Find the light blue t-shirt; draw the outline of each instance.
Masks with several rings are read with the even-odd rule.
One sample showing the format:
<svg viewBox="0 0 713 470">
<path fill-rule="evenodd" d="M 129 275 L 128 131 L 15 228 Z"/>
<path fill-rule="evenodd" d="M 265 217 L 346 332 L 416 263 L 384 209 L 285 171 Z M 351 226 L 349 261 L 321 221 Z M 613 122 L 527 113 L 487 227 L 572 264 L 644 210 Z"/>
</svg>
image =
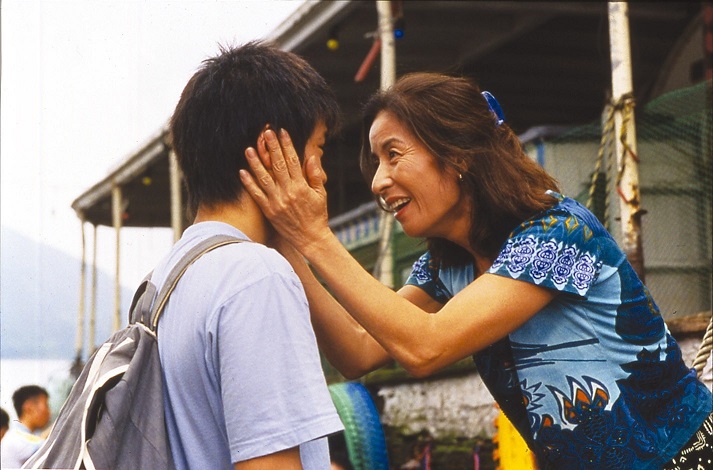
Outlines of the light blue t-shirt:
<svg viewBox="0 0 713 470">
<path fill-rule="evenodd" d="M 501 408 L 515 425 L 536 454 L 540 468 L 586 468 L 629 469 L 659 468 L 675 456 L 711 411 L 711 394 L 682 361 L 679 347 L 668 331 L 655 303 L 618 246 L 592 213 L 574 200 L 552 193 L 560 201 L 557 205 L 523 223 L 512 232 L 488 272 L 552 289 L 558 293 L 554 300 L 506 338 L 477 353 L 474 358 L 480 374 Z M 427 254 L 417 261 L 407 283 L 421 288 L 443 304 L 474 280 L 473 265 L 439 269 Z"/>
<path fill-rule="evenodd" d="M 166 421 L 173 458 L 178 469 L 233 468 L 233 463 L 300 446 L 303 465 L 305 469 L 329 469 L 329 452 L 326 436 L 343 429 L 327 388 L 309 315 L 309 308 L 301 283 L 287 261 L 275 251 L 257 243 L 246 242 L 221 247 L 202 256 L 183 275 L 171 297 L 159 322 L 158 335 L 159 350 L 164 376 Z M 172 266 L 193 246 L 212 235 L 225 234 L 247 239 L 245 235 L 230 225 L 217 222 L 204 222 L 189 227 L 170 253 L 154 270 L 153 279 L 159 290 Z"/>
<path fill-rule="evenodd" d="M 42 445 L 44 440 L 39 434 L 40 431 L 33 433 L 23 424 L 19 421 L 15 421 L 6 433 L 0 444 L 0 467 L 8 469 L 15 468 L 20 468 Z"/>
</svg>

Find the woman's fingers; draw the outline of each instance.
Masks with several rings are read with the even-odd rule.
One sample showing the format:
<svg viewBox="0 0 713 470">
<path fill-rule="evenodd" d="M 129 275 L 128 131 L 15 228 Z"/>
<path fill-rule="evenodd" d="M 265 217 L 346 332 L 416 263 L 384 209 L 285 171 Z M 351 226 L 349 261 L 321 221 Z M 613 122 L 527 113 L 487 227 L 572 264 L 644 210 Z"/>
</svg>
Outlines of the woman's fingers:
<svg viewBox="0 0 713 470">
<path fill-rule="evenodd" d="M 293 193 L 300 181 L 304 182 L 301 169 L 299 158 L 286 131 L 281 131 L 279 141 L 276 133 L 270 129 L 266 129 L 258 138 L 256 148 L 251 147 L 245 150 L 246 159 L 252 173 L 241 171 L 240 176 L 245 186 L 266 215 L 275 213 L 274 205 L 278 206 L 284 204 L 284 198 L 290 199 L 289 195 Z"/>
<path fill-rule="evenodd" d="M 264 133 L 266 144 L 273 170 L 275 181 L 279 186 L 285 186 L 290 183 L 290 173 L 288 169 L 287 163 L 283 154 L 283 150 L 275 132 L 268 128 Z"/>
<path fill-rule="evenodd" d="M 258 153 L 254 148 L 250 147 L 245 152 L 246 159 L 250 167 L 253 174 L 245 170 L 240 170 L 239 175 L 243 184 L 258 205 L 264 210 L 269 206 L 268 196 L 268 192 L 274 188 L 275 184 L 271 176 L 262 162 Z"/>
<path fill-rule="evenodd" d="M 282 151 L 289 173 L 293 178 L 296 177 L 302 176 L 302 169 L 300 159 L 288 133 L 284 128 L 279 131 L 279 140 Z"/>
<path fill-rule="evenodd" d="M 257 151 L 252 147 L 250 147 L 245 150 L 246 159 L 256 179 L 260 182 L 262 187 L 267 188 L 274 184 L 274 181 L 265 165 L 259 156 Z"/>
</svg>

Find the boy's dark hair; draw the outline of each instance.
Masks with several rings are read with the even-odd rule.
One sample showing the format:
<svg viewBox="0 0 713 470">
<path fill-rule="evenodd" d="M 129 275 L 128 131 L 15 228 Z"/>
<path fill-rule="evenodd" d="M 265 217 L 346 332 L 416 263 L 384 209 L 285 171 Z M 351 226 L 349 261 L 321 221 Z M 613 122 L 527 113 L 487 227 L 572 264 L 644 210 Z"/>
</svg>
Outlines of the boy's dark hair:
<svg viewBox="0 0 713 470">
<path fill-rule="evenodd" d="M 44 396 L 49 397 L 47 390 L 37 385 L 27 385 L 19 388 L 14 392 L 12 398 L 13 402 L 13 406 L 17 414 L 18 420 L 22 415 L 22 409 L 25 402 L 30 399 L 40 396 Z"/>
<path fill-rule="evenodd" d="M 204 60 L 200 68 L 189 81 L 183 91 L 170 123 L 172 145 L 183 173 L 189 196 L 189 206 L 194 212 L 200 204 L 209 206 L 237 199 L 243 189 L 238 174 L 239 169 L 248 169 L 244 153 L 247 147 L 256 145 L 257 138 L 266 125 L 276 130 L 283 128 L 289 132 L 298 154 L 304 152 L 306 143 L 319 121 L 323 121 L 331 134 L 335 131 L 339 121 L 339 109 L 333 93 L 324 80 L 309 64 L 297 55 L 260 42 L 251 42 L 239 47 L 231 48 L 220 47 L 220 55 Z"/>
<path fill-rule="evenodd" d="M 0 408 L 0 428 L 8 428 L 9 426 L 9 416 L 7 412 L 2 408 Z"/>
</svg>

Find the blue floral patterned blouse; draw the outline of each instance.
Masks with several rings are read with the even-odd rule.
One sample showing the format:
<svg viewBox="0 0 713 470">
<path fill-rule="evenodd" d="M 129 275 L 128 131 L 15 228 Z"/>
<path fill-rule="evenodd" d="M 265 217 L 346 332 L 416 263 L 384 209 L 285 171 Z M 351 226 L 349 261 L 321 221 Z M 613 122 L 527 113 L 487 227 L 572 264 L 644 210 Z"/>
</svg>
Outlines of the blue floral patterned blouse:
<svg viewBox="0 0 713 470">
<path fill-rule="evenodd" d="M 511 234 L 488 272 L 542 286 L 560 292 L 552 302 L 507 337 L 474 355 L 480 375 L 500 406 L 536 454 L 540 468 L 577 469 L 640 469 L 659 468 L 674 457 L 711 412 L 711 393 L 696 377 L 695 371 L 684 364 L 679 347 L 668 331 L 657 306 L 614 240 L 592 213 L 575 201 L 552 192 L 559 201 L 557 205 L 520 225 Z M 421 288 L 443 304 L 474 280 L 473 266 L 438 269 L 427 252 L 415 264 L 407 283 Z"/>
</svg>

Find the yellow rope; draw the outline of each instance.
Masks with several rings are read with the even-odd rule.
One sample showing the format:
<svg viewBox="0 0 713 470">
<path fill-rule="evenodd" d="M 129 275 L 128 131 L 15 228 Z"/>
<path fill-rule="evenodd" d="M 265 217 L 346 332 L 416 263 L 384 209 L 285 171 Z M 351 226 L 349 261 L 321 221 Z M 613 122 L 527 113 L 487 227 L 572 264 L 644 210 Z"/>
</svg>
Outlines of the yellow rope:
<svg viewBox="0 0 713 470">
<path fill-rule="evenodd" d="M 621 164 L 618 169 L 615 184 L 616 190 L 619 195 L 628 205 L 633 202 L 626 199 L 620 187 L 622 175 L 625 169 L 628 155 L 638 163 L 638 157 L 627 141 L 629 124 L 633 118 L 634 110 L 634 99 L 631 93 L 622 96 L 617 102 L 611 102 L 608 106 L 606 118 L 603 126 L 601 139 L 594 170 L 591 180 L 586 207 L 592 210 L 597 183 L 605 158 L 608 164 L 604 176 L 604 191 L 605 197 L 603 219 L 605 228 L 609 231 L 609 208 L 610 204 L 609 191 L 609 176 L 613 160 L 614 147 L 613 143 L 615 131 L 615 116 L 617 112 L 622 112 L 622 123 L 619 135 L 619 139 L 623 146 Z"/>
<path fill-rule="evenodd" d="M 614 104 L 614 108 L 622 113 L 622 123 L 619 138 L 622 145 L 622 152 L 621 165 L 618 172 L 616 180 L 616 186 L 619 196 L 628 204 L 632 204 L 633 200 L 627 200 L 621 189 L 620 185 L 622 176 L 626 167 L 627 155 L 629 155 L 635 162 L 639 163 L 639 158 L 627 142 L 628 130 L 628 126 L 633 116 L 634 108 L 634 97 L 630 94 L 625 94 Z"/>
<path fill-rule="evenodd" d="M 713 349 L 713 316 L 712 316 L 705 333 L 697 355 L 692 366 L 696 371 L 699 378 L 702 374 L 703 370 L 710 354 Z"/>
</svg>

